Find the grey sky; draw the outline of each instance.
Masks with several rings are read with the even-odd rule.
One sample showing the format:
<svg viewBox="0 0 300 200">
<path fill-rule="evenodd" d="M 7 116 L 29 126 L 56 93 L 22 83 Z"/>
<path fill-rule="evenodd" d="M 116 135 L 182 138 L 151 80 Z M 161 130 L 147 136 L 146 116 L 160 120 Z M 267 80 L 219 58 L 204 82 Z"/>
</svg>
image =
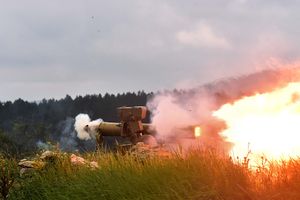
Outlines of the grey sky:
<svg viewBox="0 0 300 200">
<path fill-rule="evenodd" d="M 72 96 L 107 92 L 112 93 L 141 90 L 152 91 L 177 87 L 189 87 L 193 84 L 200 84 L 222 78 L 257 71 L 271 66 L 278 61 L 285 63 L 294 62 L 299 60 L 300 40 L 299 36 L 300 2 L 295 0 L 260 0 L 218 0 L 210 1 L 192 0 L 188 1 L 176 0 L 130 0 L 122 1 L 112 0 L 108 1 L 96 0 L 29 0 L 23 1 L 9 0 L 0 0 L 0 101 L 13 100 L 20 97 L 29 100 L 39 100 L 43 98 L 61 98 L 68 94 Z"/>
</svg>

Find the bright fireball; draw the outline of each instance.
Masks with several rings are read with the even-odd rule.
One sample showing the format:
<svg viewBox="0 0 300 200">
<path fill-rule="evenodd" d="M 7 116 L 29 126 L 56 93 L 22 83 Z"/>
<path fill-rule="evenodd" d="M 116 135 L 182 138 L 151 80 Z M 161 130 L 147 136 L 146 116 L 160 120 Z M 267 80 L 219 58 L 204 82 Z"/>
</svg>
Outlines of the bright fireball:
<svg viewBox="0 0 300 200">
<path fill-rule="evenodd" d="M 252 155 L 258 157 L 264 156 L 270 159 L 282 159 L 300 156 L 300 82 L 288 84 L 286 87 L 275 90 L 269 93 L 259 94 L 252 96 L 243 98 L 231 104 L 225 104 L 218 110 L 213 113 L 213 115 L 225 121 L 228 128 L 221 133 L 230 141 L 234 144 L 232 151 L 232 156 L 243 158 L 250 149 Z"/>
</svg>

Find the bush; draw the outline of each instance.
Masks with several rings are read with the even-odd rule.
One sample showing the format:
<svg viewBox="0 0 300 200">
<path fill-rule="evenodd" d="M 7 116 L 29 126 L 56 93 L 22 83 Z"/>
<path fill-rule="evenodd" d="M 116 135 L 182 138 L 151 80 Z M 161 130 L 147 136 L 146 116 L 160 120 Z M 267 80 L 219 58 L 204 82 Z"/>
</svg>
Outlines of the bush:
<svg viewBox="0 0 300 200">
<path fill-rule="evenodd" d="M 15 182 L 18 177 L 18 171 L 16 161 L 12 159 L 5 159 L 4 157 L 0 155 L 0 197 L 4 198 L 2 199 L 7 199 L 9 195 L 10 191 L 10 190 L 14 185 Z"/>
</svg>

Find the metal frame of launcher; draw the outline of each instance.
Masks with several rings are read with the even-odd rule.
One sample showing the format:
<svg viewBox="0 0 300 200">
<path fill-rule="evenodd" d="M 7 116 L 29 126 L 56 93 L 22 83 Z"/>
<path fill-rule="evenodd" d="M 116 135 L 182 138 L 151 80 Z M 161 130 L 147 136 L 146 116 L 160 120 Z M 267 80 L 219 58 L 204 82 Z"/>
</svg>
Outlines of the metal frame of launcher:
<svg viewBox="0 0 300 200">
<path fill-rule="evenodd" d="M 97 130 L 98 133 L 96 138 L 97 140 L 98 145 L 99 144 L 103 143 L 103 136 L 120 136 L 129 138 L 132 143 L 134 144 L 140 141 L 143 141 L 143 138 L 148 136 L 146 135 L 150 135 L 154 136 L 155 135 L 155 131 L 153 127 L 151 127 L 151 125 L 146 123 L 142 123 L 142 120 L 145 119 L 147 112 L 147 108 L 143 106 L 126 107 L 124 106 L 122 107 L 117 108 L 119 119 L 120 117 L 120 121 L 119 123 L 113 122 L 102 122 L 99 126 Z"/>
<path fill-rule="evenodd" d="M 117 108 L 119 119 L 120 117 L 120 122 L 101 122 L 97 129 L 96 128 L 97 133 L 96 138 L 98 145 L 103 144 L 103 136 L 121 136 L 127 138 L 129 138 L 132 144 L 136 144 L 138 142 L 142 142 L 147 143 L 155 138 L 152 137 L 156 135 L 156 130 L 151 124 L 147 123 L 142 123 L 142 120 L 145 119 L 147 112 L 147 108 L 144 106 L 135 106 L 131 107 L 121 107 Z M 164 139 L 170 141 L 175 141 L 180 138 L 192 139 L 196 139 L 194 132 L 195 126 L 189 126 L 182 128 L 178 128 L 174 127 L 174 134 Z M 160 139 L 159 143 L 164 143 L 164 141 Z M 89 129 L 87 124 L 86 129 L 87 130 Z"/>
</svg>

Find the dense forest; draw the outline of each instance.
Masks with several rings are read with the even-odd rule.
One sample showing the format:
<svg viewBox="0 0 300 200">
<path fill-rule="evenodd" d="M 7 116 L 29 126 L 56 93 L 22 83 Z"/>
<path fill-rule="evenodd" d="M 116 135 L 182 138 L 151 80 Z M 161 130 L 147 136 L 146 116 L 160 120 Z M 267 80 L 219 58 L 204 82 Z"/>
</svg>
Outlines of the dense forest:
<svg viewBox="0 0 300 200">
<path fill-rule="evenodd" d="M 74 119 L 77 114 L 82 113 L 86 113 L 93 119 L 101 118 L 106 121 L 117 121 L 118 119 L 116 108 L 120 106 L 146 105 L 147 99 L 154 94 L 141 91 L 136 93 L 126 93 L 114 95 L 115 94 L 77 96 L 75 99 L 68 95 L 64 98 L 59 100 L 51 99 L 47 100 L 45 99 L 39 102 L 28 102 L 21 99 L 0 103 L 0 151 L 7 153 L 18 155 L 35 151 L 41 148 L 46 148 L 49 142 L 53 144 L 59 143 L 61 149 L 67 151 L 80 150 L 94 145 L 78 140 L 74 131 Z M 149 116 L 147 120 L 149 121 Z"/>
</svg>

